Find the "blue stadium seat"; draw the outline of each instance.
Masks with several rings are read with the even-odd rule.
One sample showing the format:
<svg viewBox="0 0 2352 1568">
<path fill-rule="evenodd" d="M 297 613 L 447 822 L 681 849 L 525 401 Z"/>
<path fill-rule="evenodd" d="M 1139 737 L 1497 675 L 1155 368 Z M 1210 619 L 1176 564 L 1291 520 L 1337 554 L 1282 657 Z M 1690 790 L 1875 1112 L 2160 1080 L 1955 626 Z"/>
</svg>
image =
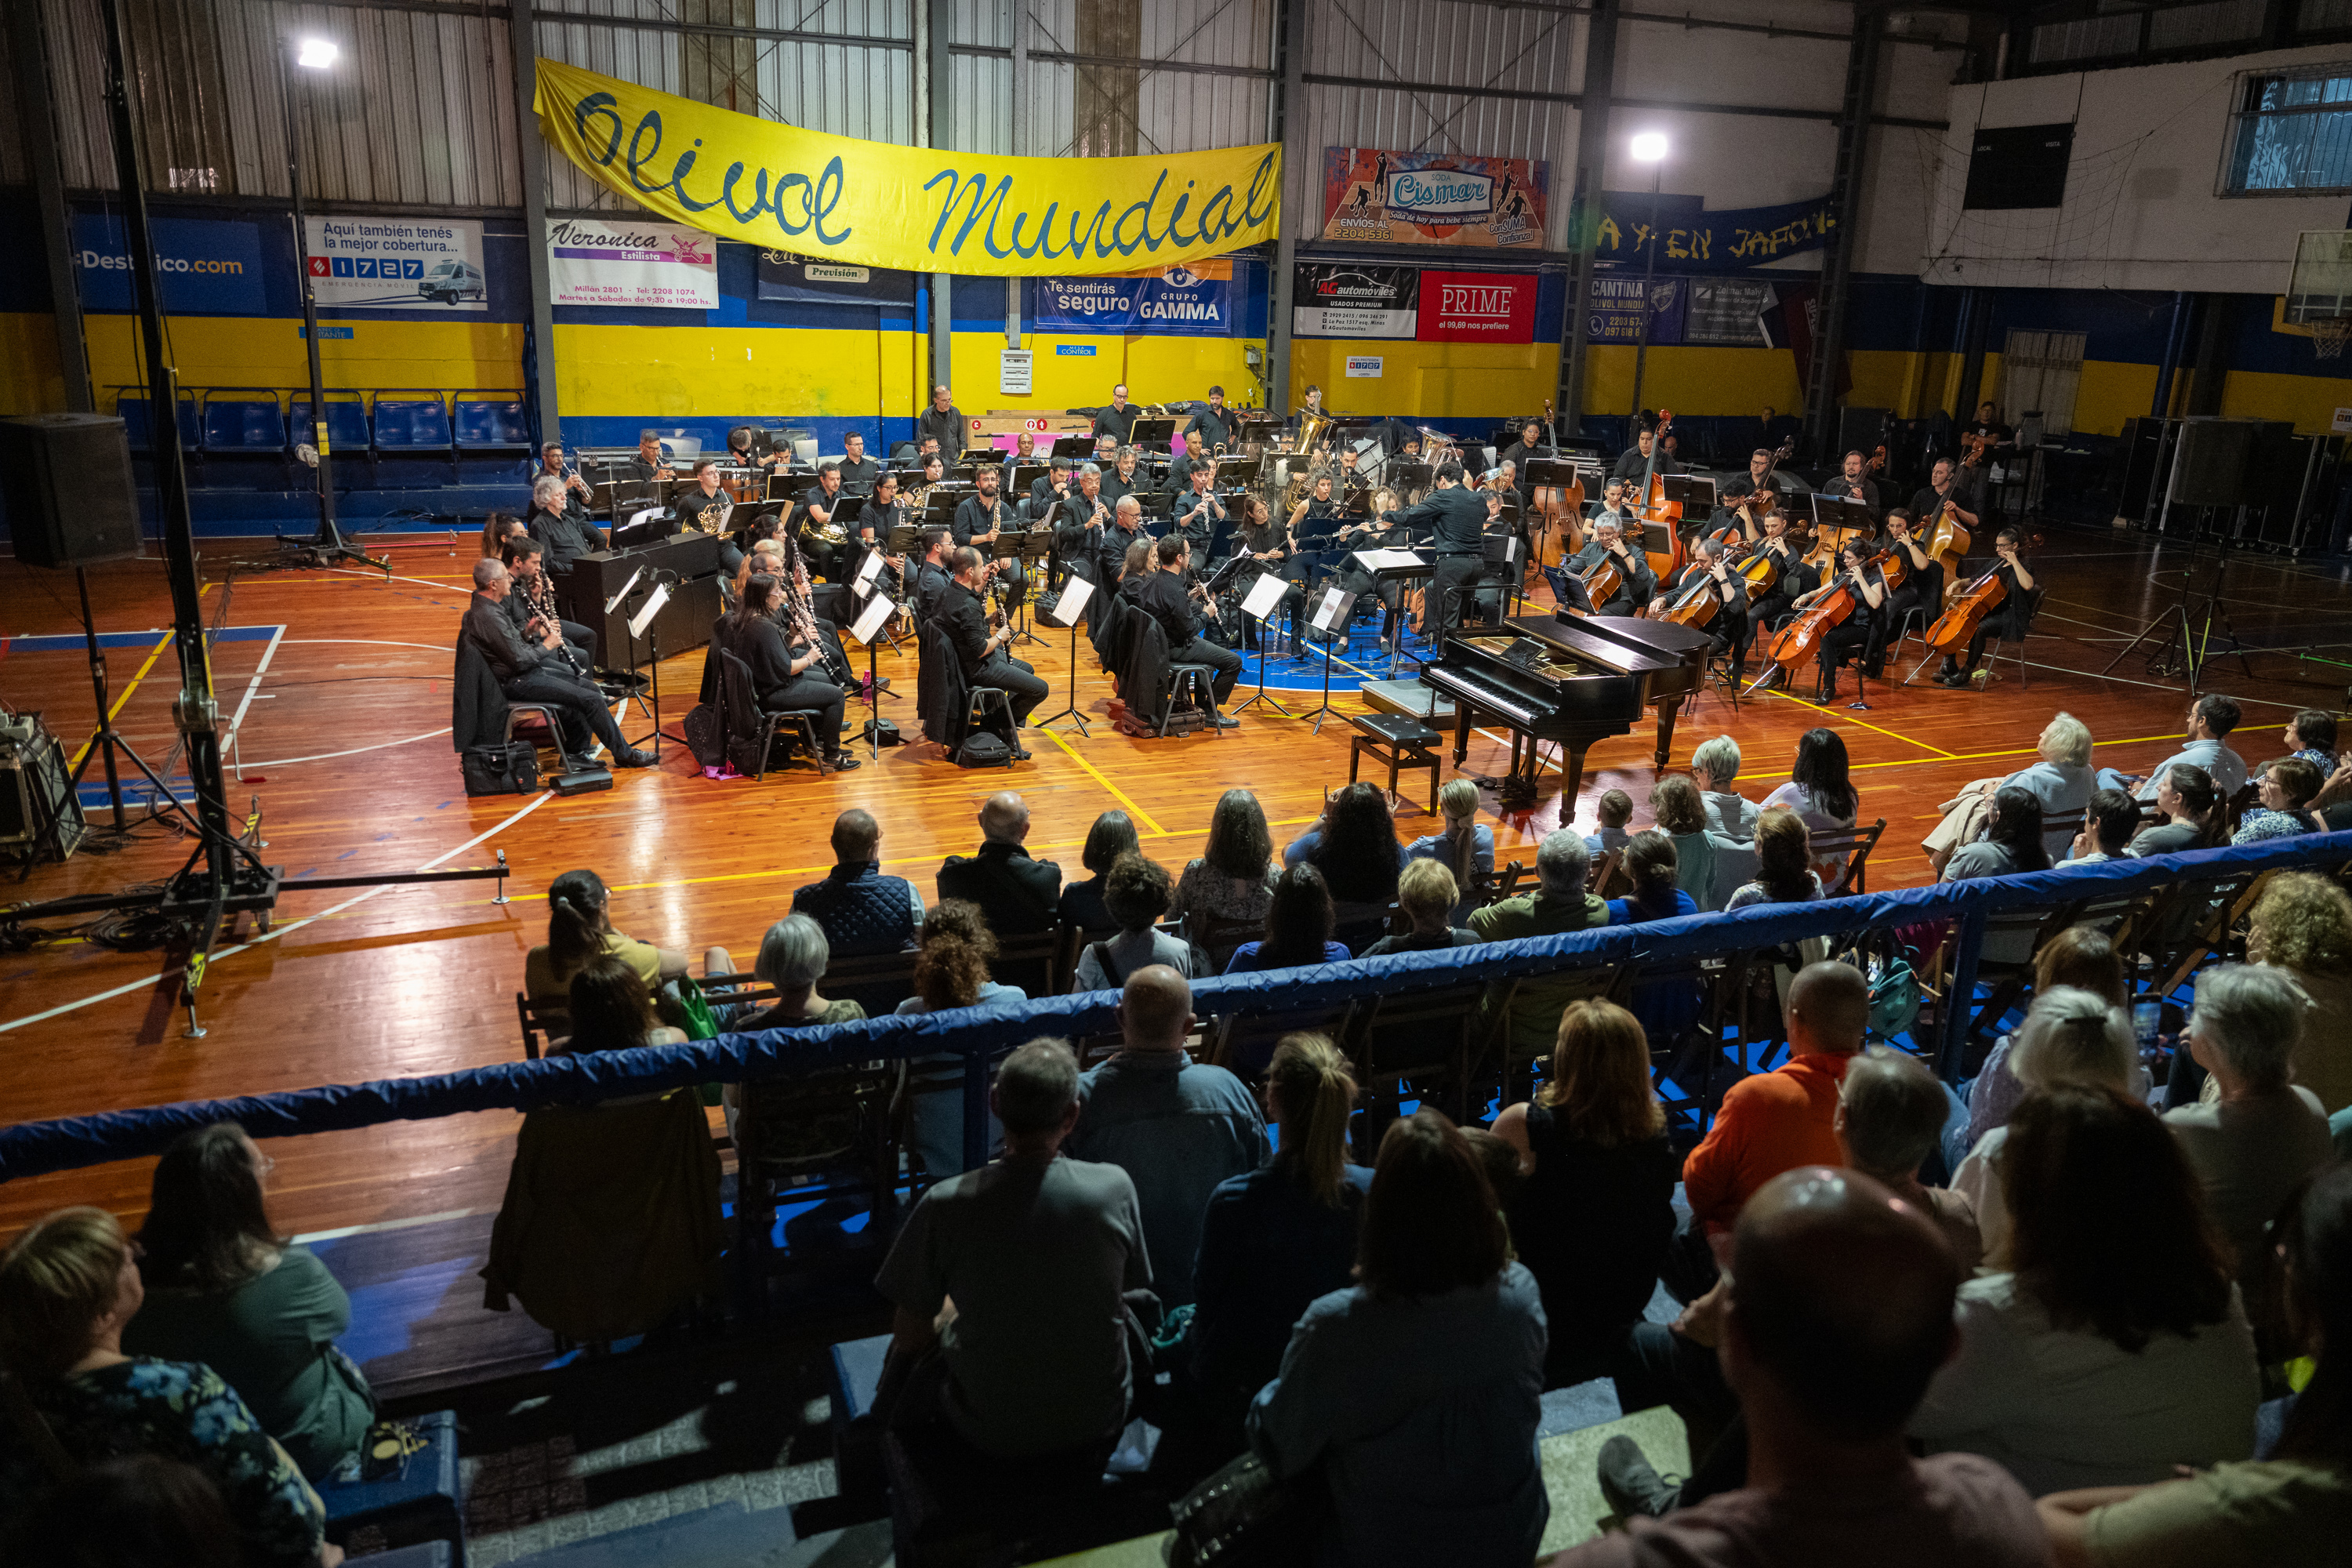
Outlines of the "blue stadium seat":
<svg viewBox="0 0 2352 1568">
<path fill-rule="evenodd" d="M 393 394 L 378 392 L 373 404 L 376 450 L 381 454 L 394 455 L 451 452 L 454 445 L 447 410 L 438 395 Z"/>
<path fill-rule="evenodd" d="M 320 1484 L 317 1489 L 326 1507 L 326 1537 L 340 1545 L 360 1527 L 375 1525 L 446 1542 L 461 1568 L 465 1552 L 462 1486 L 455 1412 L 446 1410 L 404 1418 L 425 1438 L 425 1448 L 404 1458 L 398 1470 L 380 1480 Z"/>
<path fill-rule="evenodd" d="M 338 398 L 331 395 L 324 405 L 331 452 L 353 457 L 366 450 L 372 444 L 371 427 L 366 408 L 356 397 Z M 290 401 L 288 418 L 291 441 L 299 443 L 312 439 L 314 420 L 309 397 L 298 395 Z"/>
<path fill-rule="evenodd" d="M 231 394 L 256 394 L 259 395 L 225 395 L 222 389 L 208 390 L 203 404 L 203 445 L 207 451 L 282 454 L 287 447 L 287 426 L 273 392 L 242 388 L 226 390 Z"/>
<path fill-rule="evenodd" d="M 476 453 L 528 452 L 530 445 L 520 398 L 459 393 L 454 404 L 456 445 L 459 451 Z"/>
<path fill-rule="evenodd" d="M 142 452 L 151 451 L 152 435 L 152 399 L 144 395 L 117 395 L 115 413 L 125 421 L 128 442 L 132 450 Z M 178 403 L 178 422 L 183 447 L 193 451 L 203 446 L 203 434 L 197 405 L 193 396 L 184 396 Z"/>
</svg>

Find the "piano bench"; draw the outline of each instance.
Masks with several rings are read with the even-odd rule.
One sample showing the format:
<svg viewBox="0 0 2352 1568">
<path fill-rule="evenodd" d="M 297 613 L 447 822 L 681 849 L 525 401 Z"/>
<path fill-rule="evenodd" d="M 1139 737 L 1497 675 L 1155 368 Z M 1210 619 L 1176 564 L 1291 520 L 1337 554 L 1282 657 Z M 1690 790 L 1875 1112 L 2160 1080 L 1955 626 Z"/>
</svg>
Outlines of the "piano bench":
<svg viewBox="0 0 2352 1568">
<path fill-rule="evenodd" d="M 1443 763 L 1437 748 L 1443 744 L 1444 734 L 1409 715 L 1381 712 L 1349 716 L 1356 733 L 1350 740 L 1349 783 L 1356 783 L 1362 758 L 1367 752 L 1388 767 L 1388 792 L 1392 803 L 1398 801 L 1397 779 L 1402 769 L 1428 768 L 1430 776 L 1428 814 L 1435 816 Z"/>
</svg>

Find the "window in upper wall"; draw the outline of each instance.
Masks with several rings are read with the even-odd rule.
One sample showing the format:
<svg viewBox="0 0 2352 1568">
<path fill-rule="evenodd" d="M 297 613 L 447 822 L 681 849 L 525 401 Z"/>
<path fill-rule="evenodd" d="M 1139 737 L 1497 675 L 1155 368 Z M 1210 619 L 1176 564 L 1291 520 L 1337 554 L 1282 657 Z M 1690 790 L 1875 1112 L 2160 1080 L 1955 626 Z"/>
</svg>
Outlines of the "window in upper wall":
<svg viewBox="0 0 2352 1568">
<path fill-rule="evenodd" d="M 2221 184 L 2223 195 L 2306 195 L 2352 191 L 2352 61 L 2279 74 L 2246 74 L 2241 79 Z"/>
</svg>

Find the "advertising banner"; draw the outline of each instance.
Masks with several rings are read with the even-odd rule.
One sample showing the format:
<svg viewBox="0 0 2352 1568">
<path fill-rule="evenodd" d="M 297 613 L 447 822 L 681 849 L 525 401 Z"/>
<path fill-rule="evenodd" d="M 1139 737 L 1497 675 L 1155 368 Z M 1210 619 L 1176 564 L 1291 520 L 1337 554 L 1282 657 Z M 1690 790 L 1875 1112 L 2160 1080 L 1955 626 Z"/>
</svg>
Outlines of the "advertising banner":
<svg viewBox="0 0 2352 1568">
<path fill-rule="evenodd" d="M 1598 276 L 1592 279 L 1592 294 L 1588 322 L 1587 342 L 1636 344 L 1641 341 L 1644 281 L 1640 277 Z M 1689 280 L 1678 279 L 1658 279 L 1649 284 L 1650 345 L 1679 344 L 1683 335 Z"/>
<path fill-rule="evenodd" d="M 1423 342 L 1527 343 L 1532 342 L 1538 279 L 1530 274 L 1473 273 L 1423 269 L 1421 274 L 1416 336 Z"/>
<path fill-rule="evenodd" d="M 814 259 L 784 251 L 762 250 L 758 257 L 755 287 L 758 299 L 808 303 L 878 305 L 912 310 L 916 289 L 916 275 L 905 271 Z"/>
<path fill-rule="evenodd" d="M 717 240 L 707 233 L 648 221 L 635 222 L 572 218 L 551 220 L 547 230 L 553 304 L 714 310 L 718 308 Z"/>
<path fill-rule="evenodd" d="M 1654 197 L 1648 193 L 1604 192 L 1595 252 L 1601 261 L 1642 267 L 1654 247 L 1657 269 L 1664 272 L 1719 272 L 1759 266 L 1790 255 L 1821 248 L 1833 222 L 1827 197 L 1751 209 L 1704 210 L 1702 199 L 1693 196 Z M 1653 232 L 1654 199 L 1656 220 Z"/>
<path fill-rule="evenodd" d="M 1543 161 L 1452 153 L 1409 153 L 1351 147 L 1327 147 L 1324 151 L 1324 238 L 1333 240 L 1492 247 L 1541 248 L 1545 241 L 1549 167 Z"/>
<path fill-rule="evenodd" d="M 1774 285 L 1759 280 L 1707 279 L 1694 279 L 1689 281 L 1689 300 L 1681 341 L 1686 344 L 1762 347 L 1768 345 L 1761 317 L 1777 300 Z"/>
<path fill-rule="evenodd" d="M 1223 336 L 1233 331 L 1234 300 L 1233 268 L 1231 261 L 1213 260 L 1125 276 L 1038 279 L 1033 286 L 1032 310 L 1035 330 L 1047 332 L 1137 333 Z"/>
<path fill-rule="evenodd" d="M 540 58 L 535 104 L 543 138 L 593 177 L 676 223 L 823 260 L 971 276 L 1095 276 L 1205 259 L 1276 237 L 1281 187 L 1281 149 L 1278 142 L 1153 158 L 1008 157 L 908 147 L 814 132 L 710 106 Z"/>
<path fill-rule="evenodd" d="M 488 290 L 480 221 L 334 216 L 307 217 L 306 261 L 318 306 L 402 309 L 439 313 L 454 310 L 488 312 Z"/>
<path fill-rule="evenodd" d="M 1348 378 L 1380 379 L 1383 374 L 1384 356 L 1347 356 L 1343 372 Z"/>
<path fill-rule="evenodd" d="M 1293 335 L 1312 338 L 1413 339 L 1416 334 L 1420 272 L 1418 268 L 1348 263 L 1300 263 L 1296 267 L 1293 297 Z"/>
<path fill-rule="evenodd" d="M 166 312 L 263 315 L 267 311 L 258 231 L 254 222 L 236 219 L 152 217 L 151 225 L 159 261 L 161 304 Z M 89 311 L 129 312 L 137 308 L 130 250 L 119 214 L 75 214 L 70 225 L 81 307 Z"/>
</svg>

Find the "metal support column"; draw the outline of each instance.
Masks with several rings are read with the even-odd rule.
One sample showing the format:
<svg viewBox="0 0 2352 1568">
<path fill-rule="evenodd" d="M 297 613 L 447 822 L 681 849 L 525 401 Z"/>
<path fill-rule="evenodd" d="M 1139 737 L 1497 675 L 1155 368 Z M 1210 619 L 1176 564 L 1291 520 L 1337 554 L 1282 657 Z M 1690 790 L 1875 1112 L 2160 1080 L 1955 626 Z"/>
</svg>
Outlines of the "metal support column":
<svg viewBox="0 0 2352 1568">
<path fill-rule="evenodd" d="M 1882 19 L 1876 12 L 1858 5 L 1840 117 L 1831 202 L 1833 226 L 1826 236 L 1805 416 L 1805 446 L 1819 459 L 1826 463 L 1837 435 L 1836 396 L 1849 318 L 1852 263 L 1863 216 L 1871 119 L 1878 87 Z"/>
<path fill-rule="evenodd" d="M 1293 209 L 1287 195 L 1293 190 L 1307 192 L 1313 171 L 1306 158 L 1302 137 L 1293 133 L 1305 126 L 1303 76 L 1307 37 L 1307 0 L 1283 0 L 1276 13 L 1271 65 L 1277 73 L 1268 139 L 1282 143 L 1284 196 L 1272 274 L 1268 281 L 1268 347 L 1265 380 L 1267 410 L 1286 415 L 1290 407 L 1290 370 L 1297 232 L 1306 214 Z"/>
<path fill-rule="evenodd" d="M 1585 70 L 1570 210 L 1569 247 L 1576 254 L 1566 293 L 1557 406 L 1560 433 L 1570 437 L 1581 434 L 1582 398 L 1598 228 L 1601 222 L 1615 78 L 1619 0 L 1593 0 L 1586 32 Z"/>
<path fill-rule="evenodd" d="M 58 366 L 66 411 L 95 413 L 72 251 L 70 216 L 65 195 L 51 76 L 42 25 L 42 6 L 30 0 L 9 5 L 10 47 L 26 161 L 36 193 L 52 303 Z"/>
<path fill-rule="evenodd" d="M 541 441 L 562 439 L 552 319 L 551 270 L 548 258 L 545 184 L 545 145 L 537 132 L 534 0 L 510 0 L 509 45 L 514 72 L 521 184 L 524 195 L 524 235 L 530 291 L 532 372 L 536 382 L 538 426 L 532 433 L 534 451 Z"/>
<path fill-rule="evenodd" d="M 1011 0 L 1011 80 L 1008 97 L 1010 125 L 1008 150 L 1013 156 L 1030 155 L 1028 131 L 1024 117 L 1029 104 L 1028 79 L 1028 37 L 1031 20 L 1028 0 Z M 1022 312 L 1024 279 L 1010 276 L 1005 279 L 1006 292 L 1005 347 L 1017 349 L 1021 346 L 1023 327 Z"/>
<path fill-rule="evenodd" d="M 928 102 L 927 140 L 931 148 L 952 149 L 957 140 L 954 134 L 951 46 L 956 7 L 953 0 L 928 0 Z M 929 406 L 931 384 L 954 384 L 952 363 L 952 283 L 950 275 L 941 272 L 931 275 L 931 351 L 929 381 L 919 390 L 916 402 L 918 409 Z"/>
<path fill-rule="evenodd" d="M 2186 345 L 2193 296 L 2185 290 L 2176 290 L 2168 329 L 2150 410 L 2150 418 L 2165 418 L 2170 416 L 2174 381 Z"/>
</svg>

